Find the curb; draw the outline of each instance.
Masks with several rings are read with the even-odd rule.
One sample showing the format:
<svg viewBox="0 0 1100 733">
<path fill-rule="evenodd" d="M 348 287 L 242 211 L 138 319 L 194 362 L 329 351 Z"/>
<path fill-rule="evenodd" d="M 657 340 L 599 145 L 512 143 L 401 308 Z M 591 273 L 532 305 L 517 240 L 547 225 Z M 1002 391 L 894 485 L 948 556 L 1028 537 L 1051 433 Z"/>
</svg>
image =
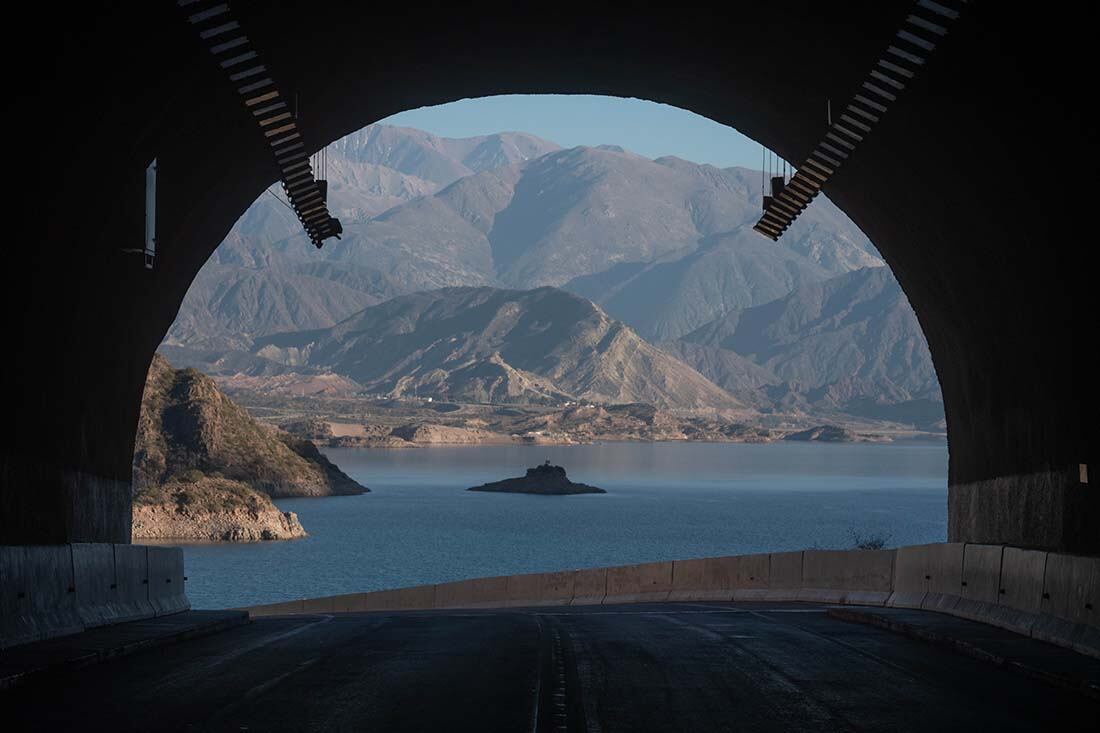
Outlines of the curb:
<svg viewBox="0 0 1100 733">
<path fill-rule="evenodd" d="M 78 651 L 71 657 L 59 662 L 0 676 L 0 691 L 10 690 L 36 678 L 63 671 L 71 671 L 128 656 L 144 650 L 167 646 L 179 642 L 215 634 L 225 630 L 248 624 L 252 621 L 246 611 L 239 614 L 206 623 L 199 623 L 172 633 L 142 639 L 99 651 Z"/>
<path fill-rule="evenodd" d="M 927 642 L 972 658 L 1006 668 L 1031 678 L 1040 680 L 1061 688 L 1081 693 L 1092 699 L 1100 700 L 1100 683 L 1056 673 L 1014 660 L 984 649 L 972 643 L 911 624 L 895 620 L 879 614 L 848 608 L 828 608 L 825 616 L 846 622 L 875 626 L 909 638 Z"/>
</svg>

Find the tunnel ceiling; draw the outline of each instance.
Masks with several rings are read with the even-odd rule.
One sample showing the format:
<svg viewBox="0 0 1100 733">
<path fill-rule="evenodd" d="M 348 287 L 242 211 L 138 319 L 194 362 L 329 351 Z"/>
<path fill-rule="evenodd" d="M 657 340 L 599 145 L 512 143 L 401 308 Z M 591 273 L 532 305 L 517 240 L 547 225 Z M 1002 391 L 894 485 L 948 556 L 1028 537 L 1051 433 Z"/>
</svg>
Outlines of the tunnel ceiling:
<svg viewBox="0 0 1100 733">
<path fill-rule="evenodd" d="M 128 538 L 130 461 L 143 381 L 152 353 L 172 321 L 194 275 L 243 211 L 278 176 L 272 157 L 239 102 L 173 2 L 44 14 L 24 27 L 46 29 L 56 44 L 50 55 L 16 42 L 4 50 L 9 68 L 21 68 L 11 88 L 13 160 L 19 175 L 4 287 L 11 354 L 3 366 L 14 435 L 3 446 L 0 542 Z M 1096 342 L 1083 253 L 1093 227 L 1064 201 L 1079 184 L 1051 167 L 1043 149 L 1058 147 L 1087 172 L 1096 156 L 1095 137 L 1080 98 L 1092 66 L 1085 35 L 1092 19 L 1024 14 L 999 3 L 973 3 L 921 75 L 825 189 L 874 242 L 901 282 L 926 333 L 945 397 L 950 445 L 950 531 L 955 538 L 1063 548 L 1096 547 L 1088 526 L 1098 518 L 1097 498 L 1077 481 L 1097 389 L 1082 348 Z M 316 2 L 232 3 L 284 93 L 298 96 L 302 132 L 312 150 L 397 111 L 495 93 L 581 93 L 639 97 L 688 109 L 738 129 L 792 161 L 803 160 L 825 132 L 825 101 L 849 99 L 912 6 L 907 2 L 778 2 L 737 5 L 719 17 L 700 9 L 498 8 L 486 5 L 385 7 Z M 143 170 L 154 155 L 160 167 L 158 259 L 152 272 L 120 249 L 141 245 Z"/>
</svg>

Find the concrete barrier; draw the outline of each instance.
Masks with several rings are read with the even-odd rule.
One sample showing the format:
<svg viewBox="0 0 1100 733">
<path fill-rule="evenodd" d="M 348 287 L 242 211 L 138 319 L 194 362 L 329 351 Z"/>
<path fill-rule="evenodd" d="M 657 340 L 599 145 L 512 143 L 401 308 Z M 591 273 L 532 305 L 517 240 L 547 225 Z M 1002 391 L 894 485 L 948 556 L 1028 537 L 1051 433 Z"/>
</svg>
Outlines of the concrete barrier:
<svg viewBox="0 0 1100 733">
<path fill-rule="evenodd" d="M 666 601 L 672 589 L 673 562 L 657 562 L 608 568 L 607 573 L 606 595 L 603 604 Z"/>
<path fill-rule="evenodd" d="M 427 610 L 435 608 L 436 585 L 424 585 L 397 589 L 347 594 L 309 599 L 303 599 L 241 608 L 254 617 L 286 615 L 369 612 L 376 611 Z"/>
<path fill-rule="evenodd" d="M 393 590 L 377 591 L 365 594 L 364 602 L 366 611 L 383 610 L 423 610 L 435 608 L 436 585 L 430 584 Z"/>
<path fill-rule="evenodd" d="M 0 586 L 3 590 L 0 606 L 0 648 L 79 631 L 84 627 L 78 613 L 73 578 L 71 548 L 67 545 L 51 546 L 0 546 Z"/>
<path fill-rule="evenodd" d="M 118 586 L 115 569 L 114 548 L 111 544 L 95 543 L 74 543 L 71 547 L 74 581 L 78 602 L 77 612 L 84 626 L 88 628 L 104 625 L 115 622 L 121 614 L 118 605 Z"/>
<path fill-rule="evenodd" d="M 920 608 L 928 592 L 929 545 L 918 545 L 898 548 L 895 553 L 894 583 L 892 592 L 886 603 L 887 607 Z"/>
<path fill-rule="evenodd" d="M 304 608 L 305 602 L 299 599 L 291 601 L 259 605 L 245 608 L 251 617 L 279 616 L 284 615 L 300 615 L 304 613 Z"/>
<path fill-rule="evenodd" d="M 1030 634 L 1041 607 L 1046 565 L 1048 556 L 1047 552 L 1004 547 L 1002 557 L 1002 565 L 998 590 L 998 605 L 991 610 L 993 615 L 989 622 L 1024 634 Z"/>
<path fill-rule="evenodd" d="M 763 596 L 763 600 L 774 601 L 797 601 L 802 587 L 802 570 L 803 552 L 785 552 L 781 553 L 771 553 L 769 559 L 769 577 L 768 588 Z"/>
<path fill-rule="evenodd" d="M 346 601 L 340 604 L 339 612 L 363 612 L 381 610 L 412 610 L 411 604 L 407 605 L 402 602 L 408 598 L 408 591 L 413 589 L 400 589 L 396 590 L 366 592 L 343 597 Z M 426 597 L 426 603 L 419 608 L 428 609 L 434 607 L 434 585 L 420 586 L 416 588 L 427 587 L 430 591 Z"/>
<path fill-rule="evenodd" d="M 337 596 L 327 596 L 301 600 L 303 614 L 330 614 L 335 612 L 335 607 Z"/>
<path fill-rule="evenodd" d="M 367 594 L 363 592 L 357 593 L 343 594 L 332 597 L 332 613 L 338 613 L 361 612 L 365 610 L 365 597 Z"/>
<path fill-rule="evenodd" d="M 671 589 L 667 596 L 667 600 L 676 601 L 685 601 L 708 600 L 702 596 L 706 593 L 704 589 L 706 581 L 706 559 L 689 559 L 673 561 Z M 728 592 L 729 585 L 725 588 L 718 589 L 719 593 Z"/>
<path fill-rule="evenodd" d="M 415 586 L 410 588 L 402 588 L 397 591 L 397 602 L 401 608 L 411 611 L 418 611 L 436 608 L 436 586 Z"/>
<path fill-rule="evenodd" d="M 954 607 L 945 610 L 952 614 L 1030 635 L 1037 617 L 1036 612 L 1040 605 L 1047 553 L 993 545 L 967 544 L 964 553 L 963 576 L 960 598 Z"/>
<path fill-rule="evenodd" d="M 1001 578 L 999 591 L 1001 595 L 1000 604 L 1032 614 L 1038 614 L 1041 610 L 1045 572 L 1048 556 L 1047 552 L 1028 550 L 1011 547 L 1005 547 L 1003 552 Z"/>
<path fill-rule="evenodd" d="M 1100 558 L 1065 555 L 1050 553 L 1047 558 L 1044 576 L 1044 586 L 1039 615 L 1032 628 L 1032 635 L 1037 638 L 1074 649 L 1079 652 L 1100 658 Z"/>
<path fill-rule="evenodd" d="M 117 613 L 116 620 L 120 622 L 153 617 L 156 613 L 149 600 L 148 563 L 147 547 L 140 545 L 112 545 L 115 583 L 117 587 Z"/>
<path fill-rule="evenodd" d="M 457 608 L 483 608 L 504 607 L 508 599 L 508 576 L 499 576 L 436 584 L 435 589 L 434 607 L 438 609 Z"/>
<path fill-rule="evenodd" d="M 595 568 L 593 569 L 583 569 L 574 571 L 574 594 L 569 605 L 597 605 L 603 603 L 607 593 L 607 582 L 608 568 Z"/>
<path fill-rule="evenodd" d="M 893 590 L 887 602 L 888 606 L 948 611 L 957 604 L 962 586 L 963 563 L 965 545 L 961 543 L 939 543 L 896 548 L 895 555 Z"/>
<path fill-rule="evenodd" d="M 731 558 L 735 571 L 735 580 L 731 599 L 735 601 L 756 601 L 765 599 L 770 586 L 770 574 L 771 554 L 756 554 Z"/>
<path fill-rule="evenodd" d="M 562 571 L 511 576 L 508 578 L 506 606 L 513 607 L 569 605 L 573 597 L 574 587 L 574 571 Z"/>
<path fill-rule="evenodd" d="M 1048 557 L 1044 575 L 1044 592 L 1040 608 L 1041 613 L 1077 623 L 1100 627 L 1100 558 L 1057 554 L 1051 553 Z"/>
<path fill-rule="evenodd" d="M 963 576 L 961 587 L 960 599 L 950 613 L 964 617 L 981 621 L 994 616 L 992 609 L 998 602 L 999 598 L 1001 564 L 1004 546 L 996 545 L 966 544 L 964 551 Z"/>
<path fill-rule="evenodd" d="M 183 553 L 182 548 L 147 546 L 149 601 L 158 617 L 188 610 L 190 605 L 185 592 Z"/>
<path fill-rule="evenodd" d="M 704 590 L 698 600 L 732 600 L 734 591 L 737 587 L 740 559 L 735 556 L 727 557 L 705 558 L 704 563 Z"/>
<path fill-rule="evenodd" d="M 927 546 L 925 572 L 927 583 L 927 594 L 921 607 L 930 610 L 949 612 L 958 604 L 961 594 L 966 543 L 940 543 Z"/>
<path fill-rule="evenodd" d="M 249 609 L 254 615 L 440 608 L 496 608 L 522 606 L 629 603 L 668 600 L 727 600 L 802 601 L 860 605 L 890 605 L 939 611 L 1009 628 L 1100 658 L 1100 558 L 1077 557 L 994 545 L 943 543 L 877 551 L 806 551 L 712 558 L 479 579 L 260 606 Z"/>
<path fill-rule="evenodd" d="M 79 632 L 90 628 L 174 613 L 189 608 L 184 588 L 182 551 L 178 548 L 149 548 L 142 546 L 95 543 L 77 543 L 69 545 L 33 546 L 0 546 L 0 648 Z M 150 572 L 149 553 L 155 553 L 155 576 Z"/>
<path fill-rule="evenodd" d="M 808 550 L 803 553 L 801 589 L 797 600 L 809 602 L 846 603 L 865 605 L 884 605 L 890 596 L 893 578 L 894 550 Z"/>
<path fill-rule="evenodd" d="M 667 598 L 671 601 L 728 601 L 732 599 L 737 580 L 738 557 L 733 556 L 700 559 L 680 560 L 674 562 L 672 578 L 672 589 Z"/>
</svg>

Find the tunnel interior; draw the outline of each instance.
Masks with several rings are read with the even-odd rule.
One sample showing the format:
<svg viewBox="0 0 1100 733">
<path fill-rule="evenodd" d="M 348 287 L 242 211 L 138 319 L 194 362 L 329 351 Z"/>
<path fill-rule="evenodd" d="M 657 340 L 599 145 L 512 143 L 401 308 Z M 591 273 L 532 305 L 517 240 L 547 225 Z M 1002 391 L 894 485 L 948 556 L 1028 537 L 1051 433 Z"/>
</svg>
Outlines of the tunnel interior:
<svg viewBox="0 0 1100 733">
<path fill-rule="evenodd" d="M 74 12 L 40 21 L 57 33 L 58 51 L 13 83 L 15 162 L 21 181 L 3 292 L 14 356 L 3 364 L 11 432 L 0 460 L 0 543 L 129 542 L 133 443 L 146 371 L 194 276 L 240 215 L 279 175 L 261 136 L 173 3 Z M 905 291 L 927 337 L 942 388 L 949 436 L 949 539 L 1091 554 L 1100 553 L 1100 496 L 1087 481 L 1088 421 L 1097 396 L 1085 350 L 1095 341 L 1093 293 L 1083 258 L 1090 227 L 1066 208 L 1067 188 L 1051 184 L 1047 146 L 1071 152 L 1079 171 L 1090 171 L 1097 144 L 1080 96 L 1087 22 L 1068 29 L 1051 18 L 977 5 L 960 19 L 935 56 L 849 163 L 830 180 L 826 192 L 874 242 Z M 674 16 L 566 8 L 536 22 L 523 7 L 476 16 L 463 8 L 437 9 L 426 22 L 414 8 L 387 8 L 384 27 L 417 31 L 379 32 L 381 16 L 334 3 L 233 4 L 280 86 L 310 112 L 300 127 L 311 151 L 397 111 L 472 97 L 511 93 L 586 93 L 647 99 L 687 109 L 738 129 L 790 161 L 803 161 L 823 134 L 826 101 L 848 98 L 895 32 L 910 2 L 852 3 L 837 7 L 796 1 L 742 8 L 736 29 L 691 11 Z M 159 167 L 158 254 L 154 270 L 123 249 L 141 246 L 145 168 L 154 157 Z M 14 45 L 4 51 L 13 65 L 22 50 Z"/>
</svg>

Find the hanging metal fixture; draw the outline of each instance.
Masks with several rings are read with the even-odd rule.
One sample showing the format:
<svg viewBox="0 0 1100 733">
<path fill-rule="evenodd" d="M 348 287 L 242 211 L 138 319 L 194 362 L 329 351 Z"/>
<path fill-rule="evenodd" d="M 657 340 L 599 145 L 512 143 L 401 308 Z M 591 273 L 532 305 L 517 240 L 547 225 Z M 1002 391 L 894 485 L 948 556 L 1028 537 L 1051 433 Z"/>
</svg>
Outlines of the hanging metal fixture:
<svg viewBox="0 0 1100 733">
<path fill-rule="evenodd" d="M 784 174 L 783 183 L 776 193 L 773 177 L 773 193 L 765 201 L 763 217 L 752 228 L 775 242 L 818 194 L 830 178 L 849 158 L 923 66 L 959 15 L 968 0 L 917 0 L 912 10 L 861 87 L 834 123 L 830 99 L 827 103 L 828 130 L 822 140 L 800 167 L 787 179 Z"/>
<path fill-rule="evenodd" d="M 234 84 L 244 107 L 248 111 L 270 148 L 281 173 L 282 185 L 288 201 L 313 244 L 319 248 L 328 237 L 339 237 L 343 230 L 341 223 L 329 213 L 326 201 L 327 183 L 322 187 L 316 179 L 293 111 L 289 109 L 284 97 L 226 2 L 212 2 L 208 0 L 177 0 L 177 4 L 188 13 L 187 18 L 230 82 Z"/>
</svg>

